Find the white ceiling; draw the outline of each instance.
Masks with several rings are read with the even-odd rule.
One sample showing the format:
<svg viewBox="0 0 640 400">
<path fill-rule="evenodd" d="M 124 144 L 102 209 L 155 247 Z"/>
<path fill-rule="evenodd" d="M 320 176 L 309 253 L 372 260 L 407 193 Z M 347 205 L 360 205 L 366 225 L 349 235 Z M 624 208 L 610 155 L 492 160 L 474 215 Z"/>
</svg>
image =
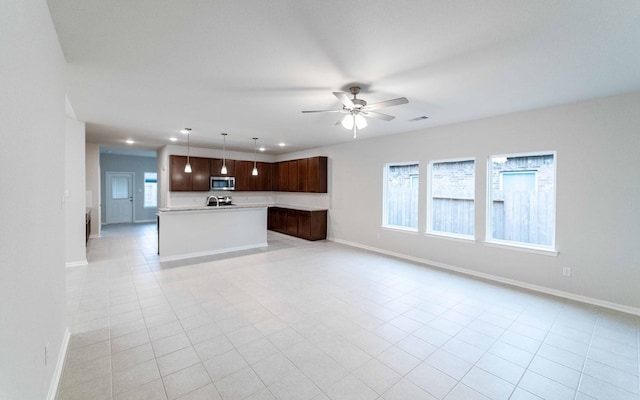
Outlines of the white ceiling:
<svg viewBox="0 0 640 400">
<path fill-rule="evenodd" d="M 128 137 L 136 140 L 135 149 L 152 149 L 166 145 L 182 126 L 192 128 L 192 145 L 221 148 L 221 132 L 228 132 L 227 147 L 236 150 L 252 150 L 255 136 L 271 155 L 351 140 L 351 133 L 337 124 L 339 114 L 302 114 L 300 110 L 339 109 L 341 105 L 331 92 L 346 91 L 355 82 L 363 88 L 359 96 L 371 103 L 404 96 L 410 104 L 379 110 L 397 118 L 390 122 L 373 120 L 359 134 L 358 140 L 596 97 L 640 90 L 640 0 L 506 0 L 502 1 L 370 0 L 243 0 L 239 1 L 191 0 L 47 0 L 67 62 L 67 93 L 78 118 L 87 122 L 87 141 L 121 148 Z M 425 115 L 430 119 L 409 123 L 410 119 Z M 282 149 L 276 145 L 281 141 L 288 145 Z"/>
</svg>

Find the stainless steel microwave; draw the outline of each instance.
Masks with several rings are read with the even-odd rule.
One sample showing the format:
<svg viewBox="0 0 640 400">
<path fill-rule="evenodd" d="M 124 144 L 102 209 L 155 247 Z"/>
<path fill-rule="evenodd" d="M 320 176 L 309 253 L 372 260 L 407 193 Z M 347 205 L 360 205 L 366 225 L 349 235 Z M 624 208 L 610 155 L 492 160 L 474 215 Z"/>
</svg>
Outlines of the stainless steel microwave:
<svg viewBox="0 0 640 400">
<path fill-rule="evenodd" d="M 230 177 L 210 176 L 210 190 L 235 190 L 235 177 Z"/>
</svg>

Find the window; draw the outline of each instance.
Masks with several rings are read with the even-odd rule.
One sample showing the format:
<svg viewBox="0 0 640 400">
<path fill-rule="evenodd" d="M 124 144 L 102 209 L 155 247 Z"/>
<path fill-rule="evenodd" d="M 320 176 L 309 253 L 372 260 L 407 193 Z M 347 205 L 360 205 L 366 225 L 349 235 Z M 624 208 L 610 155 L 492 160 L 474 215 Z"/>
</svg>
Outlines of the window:
<svg viewBox="0 0 640 400">
<path fill-rule="evenodd" d="M 388 164 L 385 169 L 384 182 L 383 226 L 417 231 L 418 225 L 418 197 L 419 167 L 418 163 L 408 163 L 404 164 Z"/>
<path fill-rule="evenodd" d="M 430 181 L 429 186 L 429 197 L 427 230 L 429 233 L 440 234 L 470 238 L 474 238 L 475 206 L 474 202 L 475 182 L 475 160 L 457 160 L 455 161 L 435 161 L 429 164 Z"/>
<path fill-rule="evenodd" d="M 547 249 L 555 249 L 555 153 L 497 156 L 490 157 L 488 169 L 489 173 L 488 214 L 487 237 L 488 241 L 501 242 L 528 247 Z"/>
<path fill-rule="evenodd" d="M 111 180 L 111 198 L 114 200 L 128 199 L 130 197 L 129 188 L 129 178 L 126 176 L 113 176 Z"/>
<path fill-rule="evenodd" d="M 157 173 L 144 172 L 144 207 L 157 207 Z"/>
</svg>

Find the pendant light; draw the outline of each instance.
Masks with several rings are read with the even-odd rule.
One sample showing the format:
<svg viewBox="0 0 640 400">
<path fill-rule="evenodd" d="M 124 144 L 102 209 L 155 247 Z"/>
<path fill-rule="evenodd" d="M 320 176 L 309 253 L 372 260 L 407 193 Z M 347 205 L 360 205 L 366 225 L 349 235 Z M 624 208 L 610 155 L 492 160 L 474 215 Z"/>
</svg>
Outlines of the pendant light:
<svg viewBox="0 0 640 400">
<path fill-rule="evenodd" d="M 258 170 L 256 165 L 257 147 L 257 142 L 258 138 L 253 137 L 254 143 L 254 166 L 252 171 L 252 175 L 255 176 L 259 175 L 258 174 Z"/>
<path fill-rule="evenodd" d="M 228 171 L 227 172 L 226 161 L 226 139 L 227 133 L 221 133 L 221 134 L 223 137 L 223 162 L 221 170 L 221 174 L 224 175 L 226 175 Z"/>
<path fill-rule="evenodd" d="M 181 132 L 187 135 L 188 144 L 187 161 L 184 170 L 185 173 L 192 173 L 192 169 L 190 163 L 190 134 L 191 128 L 184 128 Z"/>
</svg>

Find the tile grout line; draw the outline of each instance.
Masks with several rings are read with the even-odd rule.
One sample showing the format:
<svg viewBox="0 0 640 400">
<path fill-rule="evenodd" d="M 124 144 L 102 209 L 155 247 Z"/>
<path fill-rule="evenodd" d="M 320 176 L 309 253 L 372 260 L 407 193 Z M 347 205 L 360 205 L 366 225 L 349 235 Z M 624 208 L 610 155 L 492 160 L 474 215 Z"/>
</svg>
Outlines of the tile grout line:
<svg viewBox="0 0 640 400">
<path fill-rule="evenodd" d="M 580 377 L 574 394 L 574 400 L 576 400 L 579 393 L 580 393 L 580 389 L 584 376 L 584 372 L 590 351 L 591 351 L 591 347 L 595 333 L 596 328 L 600 319 L 600 315 L 596 314 L 596 319 L 594 323 L 589 341 L 589 343 L 587 347 L 587 351 L 584 357 L 584 359 L 580 373 Z"/>
</svg>

